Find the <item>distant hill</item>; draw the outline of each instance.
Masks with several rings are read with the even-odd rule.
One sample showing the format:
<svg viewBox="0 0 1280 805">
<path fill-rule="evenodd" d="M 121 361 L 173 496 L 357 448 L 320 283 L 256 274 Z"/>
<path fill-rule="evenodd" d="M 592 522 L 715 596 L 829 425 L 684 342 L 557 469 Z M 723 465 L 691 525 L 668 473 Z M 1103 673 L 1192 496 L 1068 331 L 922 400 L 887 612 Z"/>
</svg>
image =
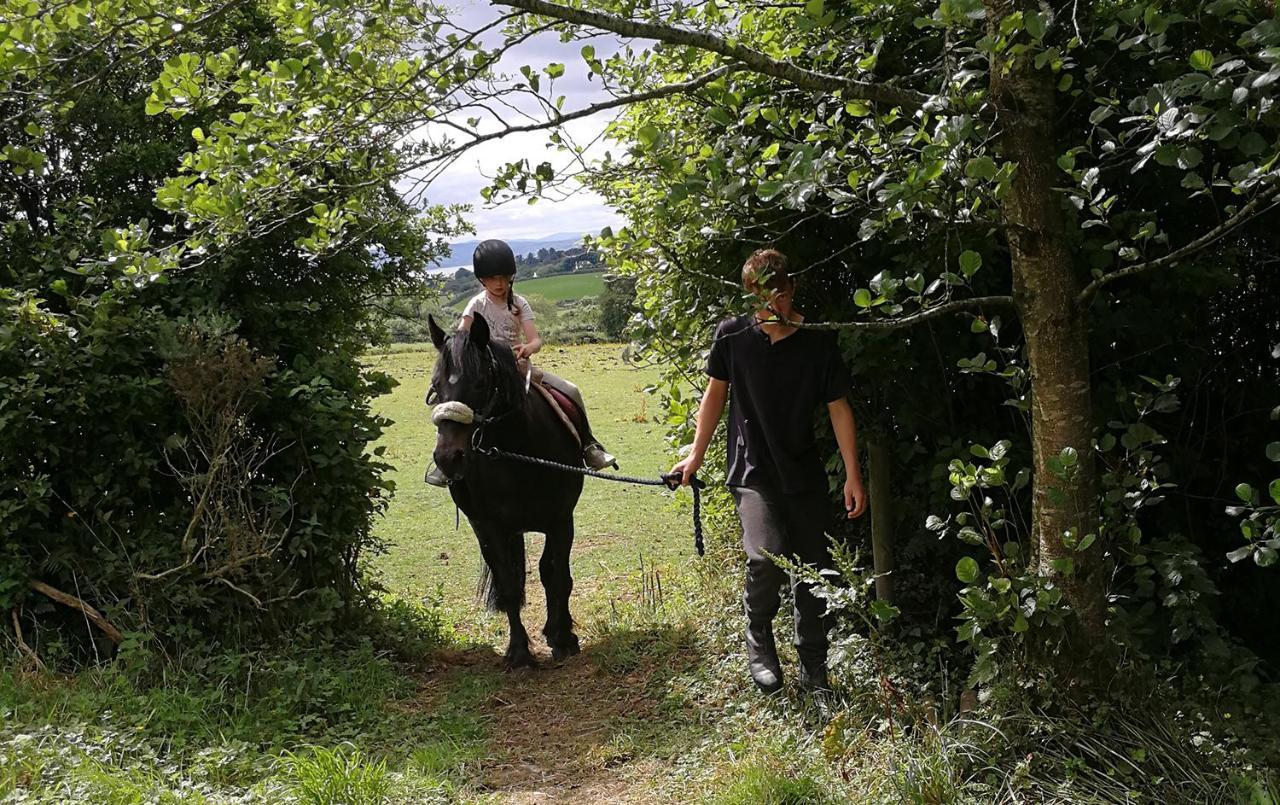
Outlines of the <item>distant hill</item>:
<svg viewBox="0 0 1280 805">
<path fill-rule="evenodd" d="M 535 239 L 505 239 L 517 256 L 536 252 L 544 248 L 563 250 L 579 245 L 582 239 L 582 234 L 568 233 L 558 233 Z M 469 265 L 474 251 L 480 241 L 475 239 L 450 244 L 452 255 L 436 263 L 432 267 L 460 266 Z"/>
</svg>

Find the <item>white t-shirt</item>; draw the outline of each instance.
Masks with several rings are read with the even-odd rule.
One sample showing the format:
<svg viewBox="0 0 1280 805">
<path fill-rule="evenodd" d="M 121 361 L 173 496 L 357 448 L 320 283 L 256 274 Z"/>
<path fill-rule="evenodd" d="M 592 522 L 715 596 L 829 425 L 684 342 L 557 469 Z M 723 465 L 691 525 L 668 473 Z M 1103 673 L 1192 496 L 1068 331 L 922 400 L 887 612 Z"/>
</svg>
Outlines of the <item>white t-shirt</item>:
<svg viewBox="0 0 1280 805">
<path fill-rule="evenodd" d="M 513 305 L 519 316 L 509 310 L 505 303 L 494 304 L 485 291 L 481 291 L 469 301 L 463 312 L 463 317 L 481 315 L 489 326 L 493 339 L 509 347 L 523 342 L 523 321 L 532 321 L 535 316 L 531 307 L 525 298 L 517 294 L 513 294 Z"/>
</svg>

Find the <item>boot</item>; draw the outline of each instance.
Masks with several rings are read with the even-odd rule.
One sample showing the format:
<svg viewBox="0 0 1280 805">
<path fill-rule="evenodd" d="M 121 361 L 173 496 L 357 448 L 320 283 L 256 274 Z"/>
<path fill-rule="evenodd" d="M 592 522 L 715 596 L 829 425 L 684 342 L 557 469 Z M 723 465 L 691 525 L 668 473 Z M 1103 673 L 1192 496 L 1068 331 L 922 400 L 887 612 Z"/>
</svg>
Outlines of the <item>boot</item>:
<svg viewBox="0 0 1280 805">
<path fill-rule="evenodd" d="M 440 487 L 447 487 L 449 484 L 449 479 L 441 472 L 437 466 L 433 462 L 424 476 L 424 481 L 430 485 Z"/>
<path fill-rule="evenodd" d="M 583 459 L 588 468 L 595 470 L 601 470 L 607 467 L 612 467 L 618 469 L 616 458 L 604 450 L 602 446 L 596 441 L 586 446 L 583 451 Z"/>
<path fill-rule="evenodd" d="M 771 624 L 758 629 L 749 624 L 746 631 L 746 641 L 749 673 L 756 686 L 765 694 L 774 694 L 783 687 L 783 678 L 777 654 Z"/>
<path fill-rule="evenodd" d="M 812 659 L 806 659 L 802 657 L 800 664 L 799 683 L 802 688 L 813 691 L 829 691 L 830 688 L 827 669 L 825 661 L 820 661 Z"/>
</svg>

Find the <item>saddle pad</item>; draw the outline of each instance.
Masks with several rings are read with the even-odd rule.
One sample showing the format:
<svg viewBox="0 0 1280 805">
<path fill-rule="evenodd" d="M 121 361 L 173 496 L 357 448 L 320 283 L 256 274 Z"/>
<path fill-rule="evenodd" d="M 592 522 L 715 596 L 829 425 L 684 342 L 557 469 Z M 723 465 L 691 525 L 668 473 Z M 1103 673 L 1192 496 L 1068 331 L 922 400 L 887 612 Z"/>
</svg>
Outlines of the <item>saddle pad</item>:
<svg viewBox="0 0 1280 805">
<path fill-rule="evenodd" d="M 534 385 L 545 397 L 575 440 L 581 445 L 582 415 L 577 406 L 565 395 L 552 387 L 536 382 Z"/>
</svg>

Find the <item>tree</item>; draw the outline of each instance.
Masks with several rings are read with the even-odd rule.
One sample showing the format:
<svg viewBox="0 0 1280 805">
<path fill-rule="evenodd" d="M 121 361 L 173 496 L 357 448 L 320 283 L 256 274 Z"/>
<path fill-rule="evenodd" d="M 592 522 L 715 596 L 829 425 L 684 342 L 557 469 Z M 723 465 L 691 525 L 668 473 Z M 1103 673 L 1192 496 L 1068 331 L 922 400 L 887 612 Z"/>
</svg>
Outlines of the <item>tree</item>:
<svg viewBox="0 0 1280 805">
<path fill-rule="evenodd" d="M 106 623 L 176 641 L 201 635 L 247 635 L 308 621 L 319 628 L 362 591 L 360 558 L 376 546 L 370 527 L 392 488 L 380 475 L 387 465 L 367 447 L 386 424 L 369 405 L 390 379 L 362 367 L 359 358 L 370 336 L 369 299 L 408 286 L 457 226 L 451 209 L 411 210 L 369 165 L 385 163 L 394 153 L 354 131 L 341 165 L 335 160 L 315 174 L 253 148 L 256 171 L 299 180 L 323 174 L 337 192 L 313 193 L 302 183 L 275 195 L 276 210 L 306 210 L 308 215 L 203 230 L 171 192 L 195 191 L 195 175 L 179 176 L 190 151 L 236 124 L 236 98 L 219 96 L 166 115 L 147 101 L 165 73 L 179 75 L 193 50 L 211 70 L 266 74 L 310 53 L 287 21 L 254 3 L 178 10 L 166 19 L 160 6 L 66 4 L 4 7 L 7 37 L 0 46 L 0 152 L 0 466 L 0 608 L 13 623 L 39 618 L 72 638 L 85 632 L 78 611 L 26 606 L 32 595 L 93 607 Z M 324 240 L 325 201 L 344 211 L 345 237 Z M 105 637 L 119 643 L 120 630 L 102 627 Z"/>
<path fill-rule="evenodd" d="M 588 68 L 625 86 L 618 104 L 671 95 L 645 77 L 658 74 L 701 107 L 703 124 L 721 127 L 731 147 L 686 157 L 686 194 L 745 196 L 795 209 L 826 208 L 842 218 L 862 217 L 862 238 L 901 249 L 933 229 L 949 230 L 956 245 L 949 266 L 928 266 L 943 283 L 922 294 L 915 274 L 889 274 L 854 296 L 869 318 L 846 327 L 900 327 L 956 310 L 1011 305 L 1023 328 L 1034 456 L 1034 523 L 1041 572 L 1064 591 L 1086 632 L 1097 637 L 1105 620 L 1108 536 L 1099 532 L 1087 322 L 1098 297 L 1122 280 L 1192 262 L 1269 206 L 1278 188 L 1269 167 L 1275 150 L 1271 47 L 1278 31 L 1268 16 L 1239 3 L 1123 4 L 942 3 L 913 30 L 902 24 L 912 10 L 846 2 L 781 8 L 596 3 L 578 8 L 539 0 L 498 0 L 570 31 L 603 30 L 662 43 L 661 48 L 602 61 L 584 47 Z M 1155 198 L 1181 194 L 1213 216 L 1191 231 L 1167 232 Z M 1008 296 L 953 300 L 981 267 L 1008 260 Z M 659 146 L 666 132 L 637 116 L 619 127 L 640 155 Z M 783 87 L 811 100 L 782 109 L 750 103 L 759 86 Z M 765 136 L 752 136 L 759 117 L 769 123 Z"/>
</svg>

